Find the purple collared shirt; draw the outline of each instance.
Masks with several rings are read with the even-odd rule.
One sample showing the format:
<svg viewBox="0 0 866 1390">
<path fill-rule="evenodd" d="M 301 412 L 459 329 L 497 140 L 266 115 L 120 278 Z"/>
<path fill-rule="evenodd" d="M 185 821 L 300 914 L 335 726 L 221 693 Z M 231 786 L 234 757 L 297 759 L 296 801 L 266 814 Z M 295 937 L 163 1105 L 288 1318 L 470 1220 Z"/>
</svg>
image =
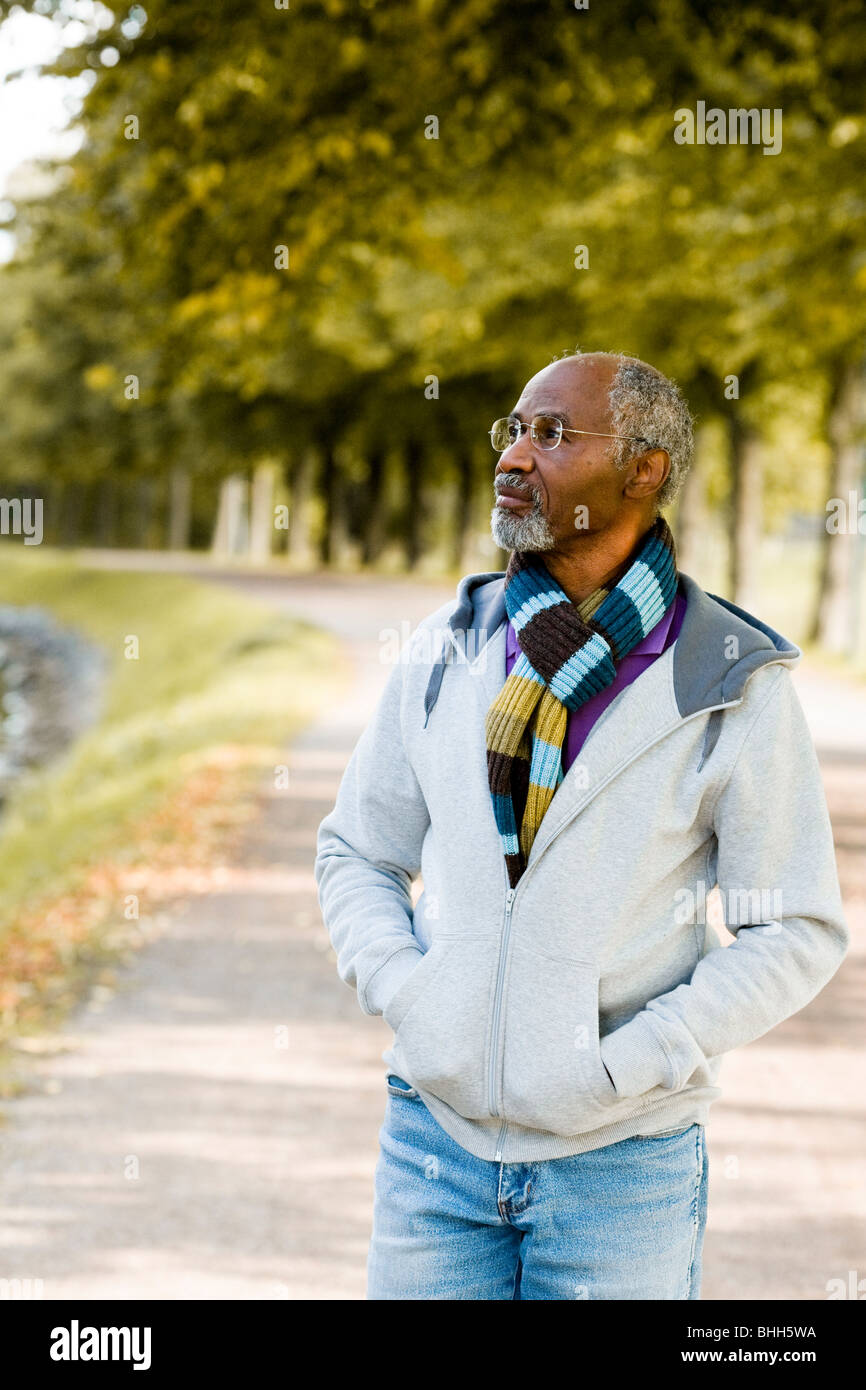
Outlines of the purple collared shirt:
<svg viewBox="0 0 866 1390">
<path fill-rule="evenodd" d="M 679 634 L 686 608 L 686 598 L 680 586 L 674 602 L 653 629 L 619 662 L 613 682 L 583 704 L 579 709 L 568 713 L 562 760 L 564 774 L 577 757 L 592 727 L 601 714 L 619 693 L 645 671 L 656 658 L 673 644 Z M 517 635 L 509 621 L 506 630 L 506 675 L 509 673 L 520 651 Z"/>
</svg>

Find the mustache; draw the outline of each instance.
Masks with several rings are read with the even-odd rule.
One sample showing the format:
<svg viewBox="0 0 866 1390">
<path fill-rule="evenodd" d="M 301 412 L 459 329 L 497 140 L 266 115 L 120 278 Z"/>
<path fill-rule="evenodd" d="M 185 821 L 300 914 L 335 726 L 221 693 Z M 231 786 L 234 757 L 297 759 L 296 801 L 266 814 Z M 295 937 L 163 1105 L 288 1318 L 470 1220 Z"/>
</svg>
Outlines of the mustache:
<svg viewBox="0 0 866 1390">
<path fill-rule="evenodd" d="M 497 496 L 503 489 L 508 488 L 526 495 L 537 505 L 541 502 L 541 493 L 535 486 L 525 484 L 520 473 L 510 473 L 503 475 L 499 475 L 494 482 L 494 489 Z"/>
</svg>

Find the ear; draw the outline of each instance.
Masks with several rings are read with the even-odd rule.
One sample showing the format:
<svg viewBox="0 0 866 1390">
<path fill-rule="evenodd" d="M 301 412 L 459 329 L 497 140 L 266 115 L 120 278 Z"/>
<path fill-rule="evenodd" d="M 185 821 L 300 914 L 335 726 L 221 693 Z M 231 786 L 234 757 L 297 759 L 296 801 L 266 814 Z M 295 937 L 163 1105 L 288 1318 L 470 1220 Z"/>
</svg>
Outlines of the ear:
<svg viewBox="0 0 866 1390">
<path fill-rule="evenodd" d="M 634 456 L 630 461 L 626 473 L 626 479 L 623 491 L 624 496 L 639 499 L 647 498 L 658 492 L 664 484 L 670 472 L 670 460 L 668 452 L 664 449 L 656 448 Z"/>
</svg>

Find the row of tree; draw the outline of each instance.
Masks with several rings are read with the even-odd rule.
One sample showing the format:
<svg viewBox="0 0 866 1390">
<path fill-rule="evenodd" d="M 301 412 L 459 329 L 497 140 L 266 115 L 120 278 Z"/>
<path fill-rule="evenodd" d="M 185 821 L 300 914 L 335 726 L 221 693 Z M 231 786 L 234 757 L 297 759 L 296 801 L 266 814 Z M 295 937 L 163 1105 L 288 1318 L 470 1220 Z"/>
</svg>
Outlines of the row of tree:
<svg viewBox="0 0 866 1390">
<path fill-rule="evenodd" d="M 295 6 L 215 6 L 211 0 L 153 0 L 147 5 L 97 4 L 87 39 L 67 48 L 53 71 L 88 82 L 78 118 L 85 136 L 79 155 L 54 173 L 48 194 L 13 196 L 8 213 L 18 252 L 2 273 L 0 378 L 6 487 L 50 480 L 67 488 L 157 488 L 169 500 L 166 540 L 202 543 L 219 507 L 218 536 L 237 535 L 237 474 L 260 480 L 273 468 L 293 519 L 288 541 L 332 563 L 347 542 L 367 564 L 398 543 L 409 567 L 437 546 L 448 564 L 464 565 L 489 504 L 493 457 L 484 433 L 538 367 L 571 346 L 625 350 L 650 360 L 679 381 L 701 423 L 701 456 L 677 517 L 687 545 L 706 512 L 725 508 L 731 541 L 730 592 L 743 603 L 753 595 L 760 532 L 796 510 L 823 517 L 828 501 L 860 488 L 866 265 L 862 240 L 866 155 L 862 70 L 866 14 L 856 0 L 724 7 L 696 0 L 572 7 L 554 0 L 327 0 Z M 824 536 L 813 633 L 843 646 L 856 536 L 849 530 Z M 782 147 L 774 154 L 761 143 L 679 143 L 683 110 L 776 112 Z M 36 0 L 22 6 L 65 22 L 82 8 L 68 0 Z"/>
</svg>

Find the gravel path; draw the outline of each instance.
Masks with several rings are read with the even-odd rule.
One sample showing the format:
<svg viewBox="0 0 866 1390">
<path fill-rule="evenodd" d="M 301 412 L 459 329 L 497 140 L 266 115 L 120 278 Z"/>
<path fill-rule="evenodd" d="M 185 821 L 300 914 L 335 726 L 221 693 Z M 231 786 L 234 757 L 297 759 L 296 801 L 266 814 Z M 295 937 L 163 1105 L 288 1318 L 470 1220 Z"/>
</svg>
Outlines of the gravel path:
<svg viewBox="0 0 866 1390">
<path fill-rule="evenodd" d="M 229 866 L 215 869 L 200 893 L 177 902 L 150 925 L 151 942 L 119 971 L 116 990 L 97 990 L 64 1031 L 26 1062 L 29 1089 L 0 1106 L 0 1279 L 41 1279 L 44 1298 L 363 1299 L 378 1131 L 385 1105 L 381 1057 L 390 1035 L 384 1022 L 361 1014 L 353 992 L 340 983 L 319 916 L 312 870 L 316 827 L 334 799 L 341 770 L 388 674 L 379 657 L 383 629 L 413 623 L 449 596 L 450 590 L 367 578 L 287 579 L 228 572 L 224 580 L 336 631 L 352 650 L 357 676 L 353 691 L 292 746 L 288 790 L 262 789 L 259 817 L 248 826 Z M 802 667 L 795 678 L 822 753 L 854 946 L 842 970 L 814 1004 L 767 1037 L 727 1057 L 722 1074 L 725 1095 L 710 1111 L 711 1188 L 703 1293 L 704 1299 L 824 1299 L 827 1281 L 864 1268 L 864 1129 L 862 1112 L 864 959 L 866 920 L 866 697 L 854 687 Z"/>
</svg>

